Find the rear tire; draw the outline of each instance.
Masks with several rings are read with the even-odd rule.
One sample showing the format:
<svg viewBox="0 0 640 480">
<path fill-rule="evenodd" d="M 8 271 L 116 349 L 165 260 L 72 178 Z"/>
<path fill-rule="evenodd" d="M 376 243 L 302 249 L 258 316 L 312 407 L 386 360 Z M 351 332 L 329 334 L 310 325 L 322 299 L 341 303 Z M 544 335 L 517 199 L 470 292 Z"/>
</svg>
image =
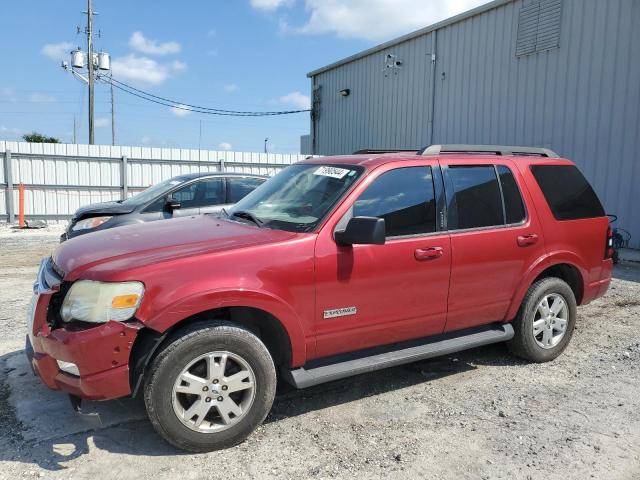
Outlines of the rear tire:
<svg viewBox="0 0 640 480">
<path fill-rule="evenodd" d="M 575 296 L 568 284 L 559 278 L 549 277 L 538 281 L 529 288 L 517 316 L 513 322 L 514 336 L 508 343 L 511 352 L 524 359 L 538 363 L 548 362 L 555 359 L 565 350 L 571 339 L 576 324 L 577 309 Z"/>
<path fill-rule="evenodd" d="M 244 328 L 225 322 L 204 322 L 191 325 L 163 349 L 152 362 L 145 384 L 144 399 L 149 418 L 156 431 L 168 442 L 178 448 L 192 452 L 204 452 L 227 448 L 242 443 L 263 421 L 272 407 L 276 386 L 276 374 L 273 361 L 267 349 L 260 339 Z"/>
</svg>

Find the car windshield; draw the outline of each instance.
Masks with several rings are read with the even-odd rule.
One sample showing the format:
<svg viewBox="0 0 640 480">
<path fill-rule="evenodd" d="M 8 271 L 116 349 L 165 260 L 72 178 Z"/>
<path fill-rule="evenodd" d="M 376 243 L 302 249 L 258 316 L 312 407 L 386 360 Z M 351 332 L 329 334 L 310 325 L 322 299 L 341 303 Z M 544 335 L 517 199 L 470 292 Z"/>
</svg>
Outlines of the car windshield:
<svg viewBox="0 0 640 480">
<path fill-rule="evenodd" d="M 169 179 L 152 186 L 143 191 L 132 196 L 121 202 L 124 204 L 138 206 L 144 204 L 169 191 L 182 182 L 174 178 L 175 179 Z"/>
<path fill-rule="evenodd" d="M 263 227 L 299 232 L 311 232 L 360 176 L 364 170 L 361 166 L 344 165 L 297 164 L 286 168 L 244 198 L 228 211 L 229 218 L 256 223 Z"/>
</svg>

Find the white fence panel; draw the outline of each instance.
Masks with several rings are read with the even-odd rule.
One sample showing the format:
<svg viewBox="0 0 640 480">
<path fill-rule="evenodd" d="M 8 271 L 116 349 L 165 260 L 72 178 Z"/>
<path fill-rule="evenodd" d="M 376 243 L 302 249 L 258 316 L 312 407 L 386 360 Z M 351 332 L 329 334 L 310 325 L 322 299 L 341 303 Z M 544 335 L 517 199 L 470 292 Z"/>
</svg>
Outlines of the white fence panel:
<svg viewBox="0 0 640 480">
<path fill-rule="evenodd" d="M 25 213 L 27 217 L 49 220 L 61 220 L 67 218 L 81 206 L 93 203 L 121 199 L 127 187 L 129 196 L 156 183 L 180 174 L 221 171 L 268 175 L 272 175 L 286 166 L 306 158 L 302 155 L 292 155 L 168 148 L 69 144 L 42 144 L 19 142 L 0 141 L 0 217 L 9 218 L 18 213 L 18 184 L 25 184 Z M 124 162 L 122 158 L 126 156 L 125 185 L 122 184 Z M 5 161 L 10 151 L 11 163 Z"/>
</svg>

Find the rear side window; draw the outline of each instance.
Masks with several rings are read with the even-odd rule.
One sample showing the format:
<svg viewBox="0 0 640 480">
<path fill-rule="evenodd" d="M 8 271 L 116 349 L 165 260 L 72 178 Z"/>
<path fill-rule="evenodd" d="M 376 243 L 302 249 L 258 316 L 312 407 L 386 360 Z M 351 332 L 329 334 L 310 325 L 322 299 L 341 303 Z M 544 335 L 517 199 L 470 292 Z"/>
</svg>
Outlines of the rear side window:
<svg viewBox="0 0 640 480">
<path fill-rule="evenodd" d="M 533 165 L 531 170 L 543 193 L 549 205 L 554 216 L 558 220 L 570 220 L 605 216 L 603 207 L 593 189 L 579 170 L 574 165 Z"/>
<path fill-rule="evenodd" d="M 388 171 L 375 180 L 363 193 L 353 205 L 353 216 L 366 216 L 384 218 L 387 237 L 413 235 L 434 232 L 436 228 L 436 217 L 434 188 L 431 167 L 407 167 Z"/>
<path fill-rule="evenodd" d="M 503 165 L 498 165 L 497 169 L 503 195 L 505 207 L 506 224 L 510 225 L 520 223 L 526 219 L 526 213 L 522 197 L 512 172 L 509 168 Z"/>
<path fill-rule="evenodd" d="M 495 170 L 493 165 L 483 165 L 481 166 L 449 166 L 447 170 L 453 190 L 453 195 L 449 202 L 448 213 L 449 230 L 477 228 L 504 225 L 502 198 Z"/>
<path fill-rule="evenodd" d="M 254 178 L 229 178 L 227 181 L 227 191 L 228 203 L 236 203 L 250 193 L 264 182 L 264 179 Z"/>
</svg>

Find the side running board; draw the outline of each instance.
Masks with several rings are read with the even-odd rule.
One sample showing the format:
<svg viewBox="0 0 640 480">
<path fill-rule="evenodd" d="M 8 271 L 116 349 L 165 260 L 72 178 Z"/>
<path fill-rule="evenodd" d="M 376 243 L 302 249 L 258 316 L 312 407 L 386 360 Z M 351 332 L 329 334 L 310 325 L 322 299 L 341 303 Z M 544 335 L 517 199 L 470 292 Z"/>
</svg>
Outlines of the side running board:
<svg viewBox="0 0 640 480">
<path fill-rule="evenodd" d="M 380 348 L 347 354 L 312 362 L 298 369 L 283 371 L 284 377 L 291 385 L 297 388 L 304 388 L 369 372 L 439 356 L 477 347 L 509 340 L 514 336 L 513 327 L 509 324 L 500 324 L 487 327 L 477 328 L 431 337 L 420 342 L 404 342 L 393 347 Z"/>
</svg>

